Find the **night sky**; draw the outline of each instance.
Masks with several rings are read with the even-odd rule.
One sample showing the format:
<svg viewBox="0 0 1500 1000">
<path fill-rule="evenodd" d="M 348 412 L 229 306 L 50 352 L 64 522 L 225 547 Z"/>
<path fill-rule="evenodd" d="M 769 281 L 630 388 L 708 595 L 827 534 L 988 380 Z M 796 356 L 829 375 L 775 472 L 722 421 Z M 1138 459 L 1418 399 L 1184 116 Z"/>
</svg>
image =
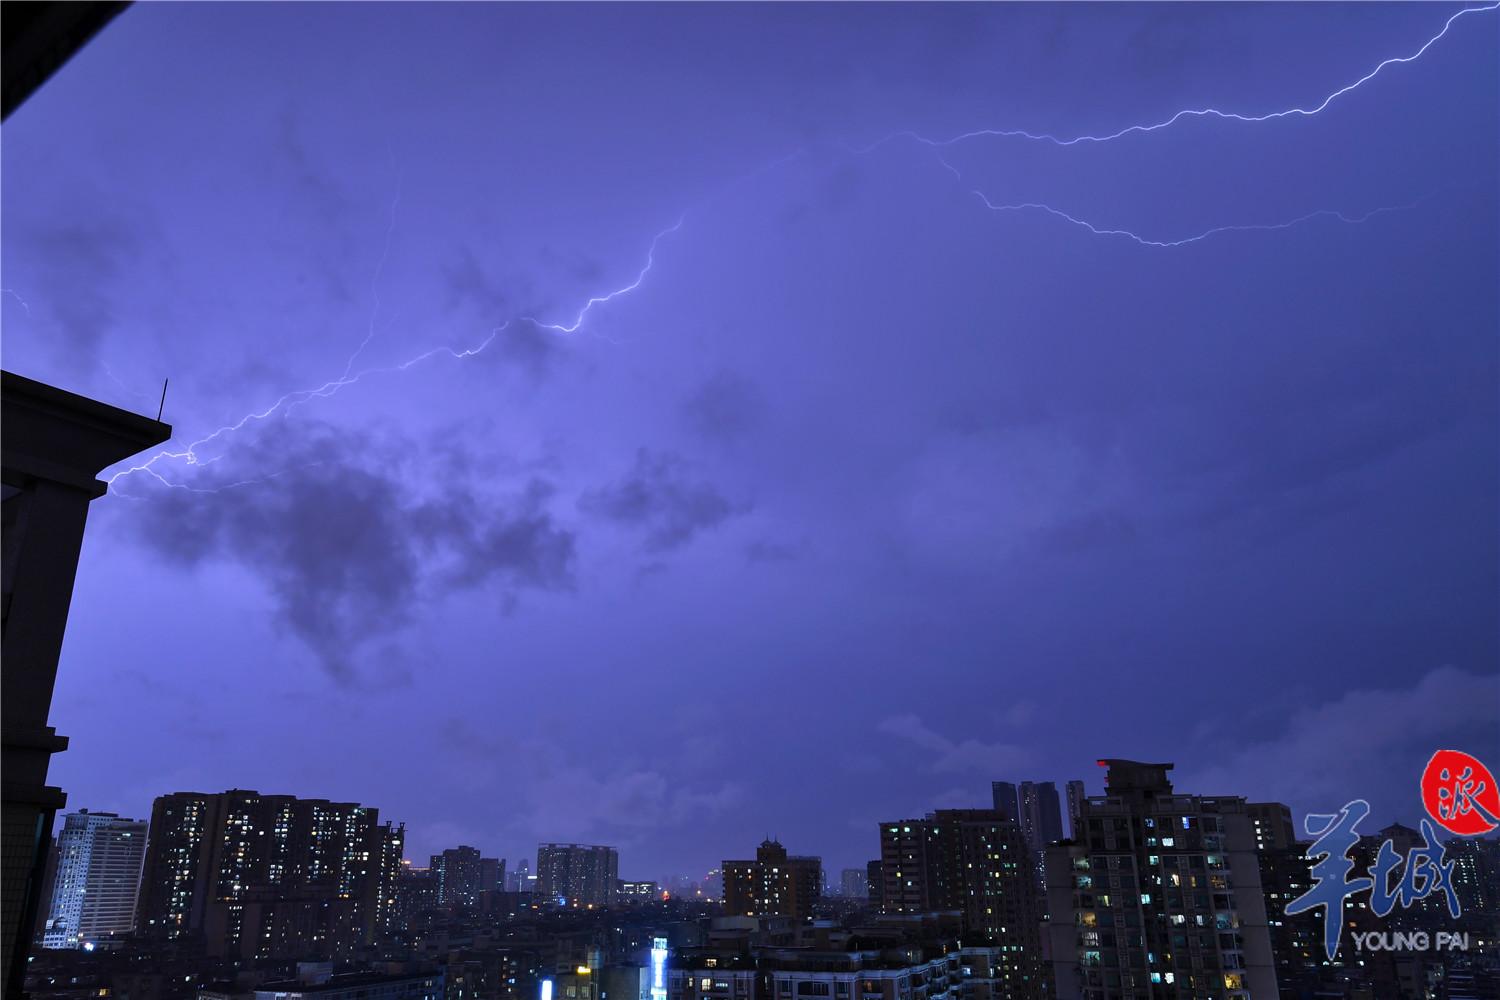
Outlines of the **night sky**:
<svg viewBox="0 0 1500 1000">
<path fill-rule="evenodd" d="M 151 469 L 116 477 L 93 507 L 50 721 L 73 742 L 51 767 L 71 806 L 147 815 L 154 795 L 235 787 L 359 801 L 407 824 L 410 858 L 466 842 L 492 856 L 532 855 L 539 839 L 618 844 L 623 878 L 700 874 L 767 835 L 850 867 L 877 855 L 876 823 L 940 807 L 988 804 L 991 779 L 1083 779 L 1102 794 L 1100 756 L 1176 761 L 1177 788 L 1290 802 L 1299 815 L 1364 797 L 1379 824 L 1419 816 L 1418 774 L 1438 747 L 1464 749 L 1500 767 L 1500 11 L 1459 16 L 1419 58 L 1387 67 L 1317 112 L 1255 121 L 1193 115 L 1103 142 L 1072 140 L 1213 108 L 1251 118 L 1314 107 L 1390 58 L 1410 56 L 1444 29 L 1451 5 L 879 6 L 138 5 L 124 13 L 4 126 L 4 362 L 7 369 L 154 416 L 163 378 L 176 436 Z"/>
</svg>

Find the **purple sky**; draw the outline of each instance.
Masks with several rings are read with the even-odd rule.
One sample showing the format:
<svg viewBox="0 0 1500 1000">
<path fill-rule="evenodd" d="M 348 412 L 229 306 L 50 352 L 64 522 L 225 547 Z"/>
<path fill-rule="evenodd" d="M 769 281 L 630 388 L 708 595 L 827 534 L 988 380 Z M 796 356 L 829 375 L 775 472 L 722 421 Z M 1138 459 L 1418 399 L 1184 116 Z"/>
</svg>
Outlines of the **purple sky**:
<svg viewBox="0 0 1500 1000">
<path fill-rule="evenodd" d="M 157 793 L 238 787 L 362 801 L 407 824 L 412 858 L 462 842 L 513 859 L 551 838 L 618 844 L 624 878 L 700 872 L 772 834 L 837 870 L 876 855 L 878 820 L 987 801 L 990 780 L 1082 778 L 1102 792 L 1101 755 L 1177 761 L 1181 790 L 1288 800 L 1299 813 L 1368 797 L 1379 820 L 1416 820 L 1421 764 L 1441 745 L 1500 762 L 1500 346 L 1500 83 L 1496 11 L 1463 15 L 1415 61 L 1392 64 L 1318 113 L 1253 122 L 1201 116 L 1101 143 L 984 136 L 937 147 L 908 138 L 1016 128 L 1069 140 L 1208 107 L 1250 116 L 1308 107 L 1440 33 L 1455 6 L 590 6 L 142 4 L 126 12 L 8 121 L 3 139 L 5 367 L 147 413 L 167 376 L 174 453 L 251 414 L 271 413 L 121 478 L 92 512 L 51 719 L 73 744 L 52 766 L 72 805 L 145 815 Z"/>
</svg>

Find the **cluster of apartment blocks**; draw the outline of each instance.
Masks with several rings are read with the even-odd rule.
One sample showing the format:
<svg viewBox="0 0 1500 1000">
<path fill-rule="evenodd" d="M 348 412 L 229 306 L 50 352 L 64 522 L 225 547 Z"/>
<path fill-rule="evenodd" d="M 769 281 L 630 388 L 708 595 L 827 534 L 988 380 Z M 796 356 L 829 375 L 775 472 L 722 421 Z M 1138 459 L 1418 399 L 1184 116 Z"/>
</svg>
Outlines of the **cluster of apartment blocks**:
<svg viewBox="0 0 1500 1000">
<path fill-rule="evenodd" d="M 150 822 L 84 810 L 65 817 L 45 880 L 52 888 L 40 929 L 40 944 L 49 949 L 112 947 L 130 933 L 151 941 L 202 940 L 209 955 L 249 959 L 342 954 L 384 939 L 417 914 L 481 908 L 508 887 L 504 859 L 484 858 L 476 848 L 461 846 L 432 856 L 429 868 L 413 869 L 403 861 L 404 827 L 378 821 L 378 810 L 356 804 L 234 790 L 219 793 L 173 793 L 156 799 Z M 530 876 L 526 860 L 520 866 L 521 895 L 575 908 L 605 908 L 620 900 L 638 900 L 647 883 L 620 883 L 616 849 L 597 845 L 540 844 L 537 876 Z"/>
<path fill-rule="evenodd" d="M 1074 839 L 1063 839 L 1060 798 L 1051 783 L 994 784 L 992 809 L 948 809 L 880 824 L 881 857 L 867 869 L 871 897 L 882 913 L 894 915 L 953 914 L 960 920 L 963 944 L 995 948 L 993 978 L 1002 997 L 1079 997 L 1088 1000 L 1129 1000 L 1136 997 L 1255 998 L 1277 996 L 1277 973 L 1261 875 L 1261 847 L 1269 840 L 1293 842 L 1289 810 L 1282 806 L 1249 804 L 1243 798 L 1177 795 L 1166 777 L 1171 765 L 1107 759 L 1107 795 L 1088 798 L 1079 782 L 1069 784 L 1067 798 Z M 724 861 L 726 914 L 809 916 L 823 881 L 819 859 L 789 856 L 779 843 L 767 840 L 752 861 Z M 806 997 L 867 1000 L 811 986 Z M 804 995 L 777 992 L 761 1000 L 804 1000 Z M 711 1000 L 743 1000 L 734 991 Z M 698 979 L 711 984 L 719 980 L 706 973 Z M 706 1000 L 686 993 L 676 1000 Z"/>
<path fill-rule="evenodd" d="M 1109 759 L 1105 796 L 1068 795 L 1071 840 L 1045 819 L 1050 796 L 1039 786 L 1032 796 L 1043 816 L 1028 824 L 997 782 L 997 809 L 948 809 L 880 824 L 881 859 L 870 864 L 870 900 L 886 927 L 834 942 L 813 917 L 823 912 L 821 859 L 790 854 L 775 840 L 763 841 L 754 858 L 723 862 L 724 928 L 755 927 L 754 949 L 682 949 L 673 959 L 672 1000 L 921 1000 L 983 992 L 996 998 L 1274 997 L 1278 986 L 1321 964 L 1321 944 L 1310 920 L 1285 920 L 1284 906 L 1309 886 L 1308 865 L 1285 805 L 1175 793 L 1167 777 L 1170 766 Z M 470 910 L 508 884 L 503 863 L 464 846 L 433 856 L 430 868 L 413 871 L 401 863 L 402 831 L 358 805 L 234 791 L 213 795 L 181 793 L 156 800 L 147 852 L 144 823 L 98 813 L 69 815 L 60 839 L 50 946 L 71 947 L 110 928 L 99 915 L 69 917 L 69 886 L 124 886 L 140 870 L 137 931 L 151 939 L 200 938 L 210 954 L 249 959 L 346 954 L 409 926 L 414 915 Z M 546 892 L 507 893 L 574 909 L 618 907 L 657 897 L 655 883 L 621 883 L 615 849 L 596 845 L 542 844 L 536 878 Z M 1500 856 L 1492 842 L 1459 842 L 1455 878 L 1467 910 L 1496 911 Z M 467 982 L 527 978 L 548 963 L 532 960 L 527 969 L 489 969 L 479 958 L 451 973 Z M 591 1000 L 599 979 L 570 984 L 555 1000 Z M 962 951 L 959 979 L 916 967 L 951 962 Z M 1370 930 L 1368 915 L 1349 902 L 1347 927 Z M 933 919 L 946 920 L 951 940 L 922 929 Z M 910 948 L 913 927 L 926 943 L 920 956 Z M 110 910 L 123 925 L 129 906 Z"/>
</svg>

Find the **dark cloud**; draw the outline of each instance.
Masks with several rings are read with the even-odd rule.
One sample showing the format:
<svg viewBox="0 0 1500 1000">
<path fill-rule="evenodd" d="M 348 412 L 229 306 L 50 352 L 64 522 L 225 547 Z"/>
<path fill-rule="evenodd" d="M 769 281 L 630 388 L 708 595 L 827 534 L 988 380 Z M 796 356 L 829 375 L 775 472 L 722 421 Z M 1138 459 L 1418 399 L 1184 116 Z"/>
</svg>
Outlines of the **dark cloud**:
<svg viewBox="0 0 1500 1000">
<path fill-rule="evenodd" d="M 721 371 L 708 378 L 683 404 L 683 411 L 691 429 L 705 437 L 722 441 L 734 441 L 752 430 L 764 417 L 766 406 L 763 394 L 753 382 L 733 372 Z"/>
<path fill-rule="evenodd" d="M 673 453 L 657 454 L 643 448 L 638 451 L 632 470 L 616 483 L 585 493 L 579 500 L 580 510 L 646 533 L 647 549 L 658 551 L 673 549 L 686 544 L 700 532 L 711 529 L 748 509 L 747 505 L 734 503 L 708 482 L 691 478 L 688 463 Z"/>
<path fill-rule="evenodd" d="M 444 479 L 439 492 L 424 495 L 402 471 L 414 444 L 395 437 L 300 423 L 294 435 L 286 424 L 276 423 L 247 445 L 186 488 L 156 488 L 136 506 L 143 539 L 171 560 L 191 564 L 217 557 L 241 563 L 262 577 L 274 596 L 281 621 L 313 649 L 336 681 L 362 681 L 360 666 L 367 644 L 412 620 L 424 600 L 442 591 L 496 585 L 508 607 L 522 590 L 570 587 L 574 539 L 550 514 L 551 487 L 536 479 L 509 496 L 494 496 L 461 479 Z"/>
<path fill-rule="evenodd" d="M 25 237 L 40 284 L 27 295 L 32 309 L 40 307 L 51 320 L 53 347 L 73 359 L 95 357 L 104 338 L 120 324 L 116 299 L 117 285 L 123 271 L 145 252 L 144 231 L 110 210 L 79 212 L 75 217 L 42 223 Z"/>
</svg>

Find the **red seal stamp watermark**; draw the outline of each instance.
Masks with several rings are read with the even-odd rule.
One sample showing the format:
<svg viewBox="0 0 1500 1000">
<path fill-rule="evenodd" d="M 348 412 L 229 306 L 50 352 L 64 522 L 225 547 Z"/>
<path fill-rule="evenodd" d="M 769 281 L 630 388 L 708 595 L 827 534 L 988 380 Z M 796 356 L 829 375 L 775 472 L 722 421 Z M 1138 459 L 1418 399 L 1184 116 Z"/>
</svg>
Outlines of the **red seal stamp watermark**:
<svg viewBox="0 0 1500 1000">
<path fill-rule="evenodd" d="M 1421 779 L 1422 803 L 1433 820 L 1449 831 L 1462 836 L 1476 836 L 1486 834 L 1500 827 L 1500 789 L 1492 772 L 1476 758 L 1459 750 L 1438 750 L 1428 762 Z"/>
</svg>

